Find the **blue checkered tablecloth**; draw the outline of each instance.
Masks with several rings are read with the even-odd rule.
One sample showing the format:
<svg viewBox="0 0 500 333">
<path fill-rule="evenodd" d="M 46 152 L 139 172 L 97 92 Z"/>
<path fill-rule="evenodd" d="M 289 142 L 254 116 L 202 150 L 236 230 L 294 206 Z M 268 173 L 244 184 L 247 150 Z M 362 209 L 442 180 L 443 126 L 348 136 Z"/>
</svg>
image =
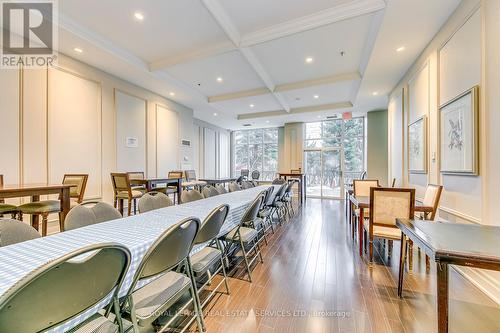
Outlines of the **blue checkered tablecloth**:
<svg viewBox="0 0 500 333">
<path fill-rule="evenodd" d="M 227 219 L 221 230 L 221 235 L 226 233 L 239 223 L 246 208 L 260 192 L 268 188 L 268 186 L 260 186 L 249 189 L 220 195 L 193 202 L 168 207 L 133 216 L 76 229 L 37 239 L 0 248 L 0 296 L 22 278 L 35 269 L 74 250 L 96 243 L 113 242 L 125 245 L 130 251 L 132 255 L 130 268 L 120 291 L 120 296 L 124 296 L 131 284 L 135 272 L 145 253 L 155 240 L 167 229 L 183 218 L 194 216 L 202 220 L 216 207 L 222 204 L 229 204 L 230 210 Z M 108 298 L 90 309 L 55 328 L 50 332 L 63 332 L 70 329 L 91 316 L 110 302 Z M 200 250 L 206 245 L 198 245 L 193 248 L 192 255 Z"/>
</svg>

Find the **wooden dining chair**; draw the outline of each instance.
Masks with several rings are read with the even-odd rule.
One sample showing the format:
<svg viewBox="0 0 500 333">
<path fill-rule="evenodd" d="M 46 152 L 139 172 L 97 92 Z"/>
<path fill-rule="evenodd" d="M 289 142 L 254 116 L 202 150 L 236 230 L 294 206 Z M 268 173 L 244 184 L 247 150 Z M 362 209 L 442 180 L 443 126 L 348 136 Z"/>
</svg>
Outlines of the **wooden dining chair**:
<svg viewBox="0 0 500 333">
<path fill-rule="evenodd" d="M 3 217 L 4 214 L 9 214 L 11 215 L 13 219 L 15 219 L 19 211 L 17 206 L 5 203 L 4 199 L 0 198 L 0 217 Z M 4 175 L 0 174 L 0 187 L 1 189 L 4 185 L 4 181 L 3 176 Z"/>
<path fill-rule="evenodd" d="M 131 186 L 129 177 L 127 173 L 111 173 L 111 177 L 114 194 L 114 207 L 118 209 L 123 216 L 124 205 L 124 200 L 127 200 L 128 216 L 130 216 L 132 212 L 132 204 L 134 207 L 134 214 L 136 213 L 137 203 L 138 198 L 142 197 L 143 193 L 137 190 L 133 190 Z"/>
<path fill-rule="evenodd" d="M 415 189 L 403 188 L 392 188 L 370 187 L 370 210 L 369 223 L 364 223 L 364 227 L 368 234 L 369 250 L 369 263 L 373 264 L 373 242 L 374 238 L 380 238 L 390 240 L 401 240 L 401 231 L 396 225 L 396 218 L 413 219 L 414 215 L 415 199 Z"/>
<path fill-rule="evenodd" d="M 356 197 L 370 197 L 370 187 L 379 187 L 380 185 L 378 180 L 371 180 L 353 179 L 353 195 Z M 354 233 L 357 228 L 355 228 L 355 224 L 359 223 L 360 213 L 360 209 L 358 208 L 351 207 L 351 211 L 352 213 L 350 218 L 352 230 L 350 231 L 354 237 Z M 370 212 L 368 208 L 363 211 L 364 215 L 364 219 L 368 219 Z M 354 217 L 354 223 L 352 223 Z"/>
<path fill-rule="evenodd" d="M 420 213 L 420 218 L 422 219 L 434 221 L 437 213 L 438 209 L 443 188 L 443 185 L 428 184 L 423 201 L 422 202 L 423 206 L 433 207 L 431 213 Z M 430 258 L 426 254 L 426 271 L 430 271 Z M 411 259 L 413 251 L 413 242 L 409 242 L 409 254 Z M 411 271 L 413 267 L 412 260 L 410 260 L 409 268 Z"/>
<path fill-rule="evenodd" d="M 127 172 L 128 175 L 130 180 L 145 180 L 145 173 L 141 171 L 135 171 L 133 172 Z M 132 189 L 134 190 L 138 190 L 144 193 L 147 191 L 145 186 L 142 184 L 143 185 L 136 184 L 138 185 L 131 184 Z"/>
<path fill-rule="evenodd" d="M 59 226 L 60 232 L 64 231 L 64 222 L 61 215 L 61 197 L 56 200 L 46 200 L 27 203 L 19 206 L 19 219 L 22 220 L 23 214 L 34 215 L 40 215 L 42 218 L 42 236 L 46 236 L 48 232 L 48 215 L 58 213 L 59 217 Z M 85 192 L 88 179 L 88 174 L 65 174 L 63 177 L 63 185 L 75 185 L 70 188 L 70 208 L 73 208 L 83 202 Z"/>
</svg>

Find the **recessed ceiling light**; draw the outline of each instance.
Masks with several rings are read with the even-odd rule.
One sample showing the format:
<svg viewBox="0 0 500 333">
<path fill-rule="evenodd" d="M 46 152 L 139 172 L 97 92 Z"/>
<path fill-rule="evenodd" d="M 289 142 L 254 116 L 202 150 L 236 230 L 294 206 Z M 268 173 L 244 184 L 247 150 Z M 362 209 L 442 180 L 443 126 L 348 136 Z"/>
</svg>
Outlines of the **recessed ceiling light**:
<svg viewBox="0 0 500 333">
<path fill-rule="evenodd" d="M 323 117 L 320 115 L 318 115 L 317 118 L 320 119 Z"/>
<path fill-rule="evenodd" d="M 313 95 L 314 99 L 318 99 L 319 97 L 319 95 L 314 95 L 314 97 Z"/>
<path fill-rule="evenodd" d="M 175 93 L 174 92 L 170 92 L 169 95 L 173 97 L 174 95 L 175 97 Z"/>
<path fill-rule="evenodd" d="M 218 113 L 213 113 L 214 116 L 218 116 Z"/>
<path fill-rule="evenodd" d="M 305 60 L 306 63 L 311 63 L 315 60 L 311 57 L 307 57 Z"/>
<path fill-rule="evenodd" d="M 268 120 L 266 120 L 266 123 L 270 123 L 270 121 Z"/>
<path fill-rule="evenodd" d="M 376 91 L 372 93 L 373 96 L 377 96 L 379 93 Z"/>
<path fill-rule="evenodd" d="M 256 106 L 253 104 L 248 105 L 251 107 L 249 108 L 254 108 Z"/>
<path fill-rule="evenodd" d="M 78 53 L 82 53 L 84 51 L 80 48 L 76 47 L 75 49 L 74 47 L 74 51 Z"/>
<path fill-rule="evenodd" d="M 144 20 L 144 16 L 143 14 L 139 12 L 136 12 L 135 11 L 134 16 L 137 20 L 142 21 Z"/>
<path fill-rule="evenodd" d="M 398 47 L 396 50 L 397 52 L 401 52 L 405 50 L 405 46 L 400 46 L 402 47 Z"/>
<path fill-rule="evenodd" d="M 217 77 L 216 81 L 217 79 L 217 82 L 222 82 L 223 80 L 223 78 L 221 77 Z"/>
</svg>

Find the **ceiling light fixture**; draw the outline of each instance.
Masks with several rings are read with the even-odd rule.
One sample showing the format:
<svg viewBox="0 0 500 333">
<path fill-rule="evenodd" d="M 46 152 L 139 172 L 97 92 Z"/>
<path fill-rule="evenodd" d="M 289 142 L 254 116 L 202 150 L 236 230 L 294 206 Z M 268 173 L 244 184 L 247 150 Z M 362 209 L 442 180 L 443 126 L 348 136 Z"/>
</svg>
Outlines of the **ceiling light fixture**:
<svg viewBox="0 0 500 333">
<path fill-rule="evenodd" d="M 213 113 L 214 116 L 218 116 L 218 113 Z"/>
<path fill-rule="evenodd" d="M 317 118 L 320 119 L 323 117 L 320 115 L 318 115 Z"/>
<path fill-rule="evenodd" d="M 222 82 L 223 81 L 222 77 L 217 77 L 216 81 L 217 79 L 217 82 Z"/>
<path fill-rule="evenodd" d="M 377 96 L 379 93 L 376 91 L 372 93 L 373 96 Z"/>
<path fill-rule="evenodd" d="M 84 51 L 80 48 L 76 47 L 75 49 L 74 47 L 74 51 L 78 53 L 82 53 Z"/>
<path fill-rule="evenodd" d="M 175 97 L 175 93 L 174 92 L 170 92 L 169 95 L 173 97 L 174 95 Z"/>
<path fill-rule="evenodd" d="M 254 108 L 256 106 L 254 104 L 250 104 L 249 106 L 250 108 Z"/>
<path fill-rule="evenodd" d="M 315 60 L 311 57 L 307 57 L 305 60 L 306 63 L 311 63 Z"/>
<path fill-rule="evenodd" d="M 398 47 L 396 50 L 397 52 L 401 52 L 405 50 L 405 46 L 400 46 L 402 47 Z"/>
<path fill-rule="evenodd" d="M 144 16 L 143 14 L 139 12 L 136 12 L 135 11 L 134 16 L 137 20 L 142 21 L 144 20 Z"/>
<path fill-rule="evenodd" d="M 266 123 L 270 123 L 270 121 L 268 120 L 266 120 Z"/>
<path fill-rule="evenodd" d="M 318 99 L 319 97 L 319 95 L 314 95 L 314 97 L 313 95 L 314 99 Z"/>
</svg>

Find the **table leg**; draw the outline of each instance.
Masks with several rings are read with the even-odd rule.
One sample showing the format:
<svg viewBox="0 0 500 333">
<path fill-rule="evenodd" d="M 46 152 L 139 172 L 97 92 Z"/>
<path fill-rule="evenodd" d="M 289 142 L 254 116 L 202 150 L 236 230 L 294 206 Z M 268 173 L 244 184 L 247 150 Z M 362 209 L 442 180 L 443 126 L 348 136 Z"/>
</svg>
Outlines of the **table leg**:
<svg viewBox="0 0 500 333">
<path fill-rule="evenodd" d="M 153 189 L 153 185 L 151 181 L 147 181 L 146 184 L 146 188 L 147 192 L 151 192 Z"/>
<path fill-rule="evenodd" d="M 39 230 L 39 215 L 35 214 L 32 214 L 30 218 L 30 220 L 31 226 L 37 230 Z M 31 197 L 31 202 L 37 202 L 40 200 L 40 196 L 38 195 L 34 195 L 32 196 Z"/>
<path fill-rule="evenodd" d="M 406 237 L 402 232 L 401 239 L 400 260 L 399 265 L 399 269 L 398 290 L 398 297 L 402 297 L 403 286 L 404 276 L 404 268 L 406 260 L 406 246 L 407 248 L 406 241 Z"/>
<path fill-rule="evenodd" d="M 358 228 L 359 248 L 359 254 L 361 258 L 363 255 L 363 237 L 364 225 L 363 227 L 364 221 L 364 209 L 360 207 L 359 206 L 359 211 L 360 211 L 359 215 Z"/>
<path fill-rule="evenodd" d="M 438 319 L 438 333 L 448 333 L 448 264 L 444 263 L 437 263 L 437 297 Z"/>
<path fill-rule="evenodd" d="M 179 205 L 181 202 L 181 193 L 182 191 L 181 180 L 179 177 L 177 184 L 177 201 Z"/>
<path fill-rule="evenodd" d="M 303 178 L 303 183 L 301 184 L 303 193 L 303 199 L 305 202 L 307 198 L 306 185 L 306 175 L 304 175 Z"/>
<path fill-rule="evenodd" d="M 70 188 L 66 187 L 62 189 L 61 194 L 61 206 L 60 223 L 60 231 L 62 232 L 64 228 L 64 222 L 66 217 L 70 210 Z"/>
</svg>

